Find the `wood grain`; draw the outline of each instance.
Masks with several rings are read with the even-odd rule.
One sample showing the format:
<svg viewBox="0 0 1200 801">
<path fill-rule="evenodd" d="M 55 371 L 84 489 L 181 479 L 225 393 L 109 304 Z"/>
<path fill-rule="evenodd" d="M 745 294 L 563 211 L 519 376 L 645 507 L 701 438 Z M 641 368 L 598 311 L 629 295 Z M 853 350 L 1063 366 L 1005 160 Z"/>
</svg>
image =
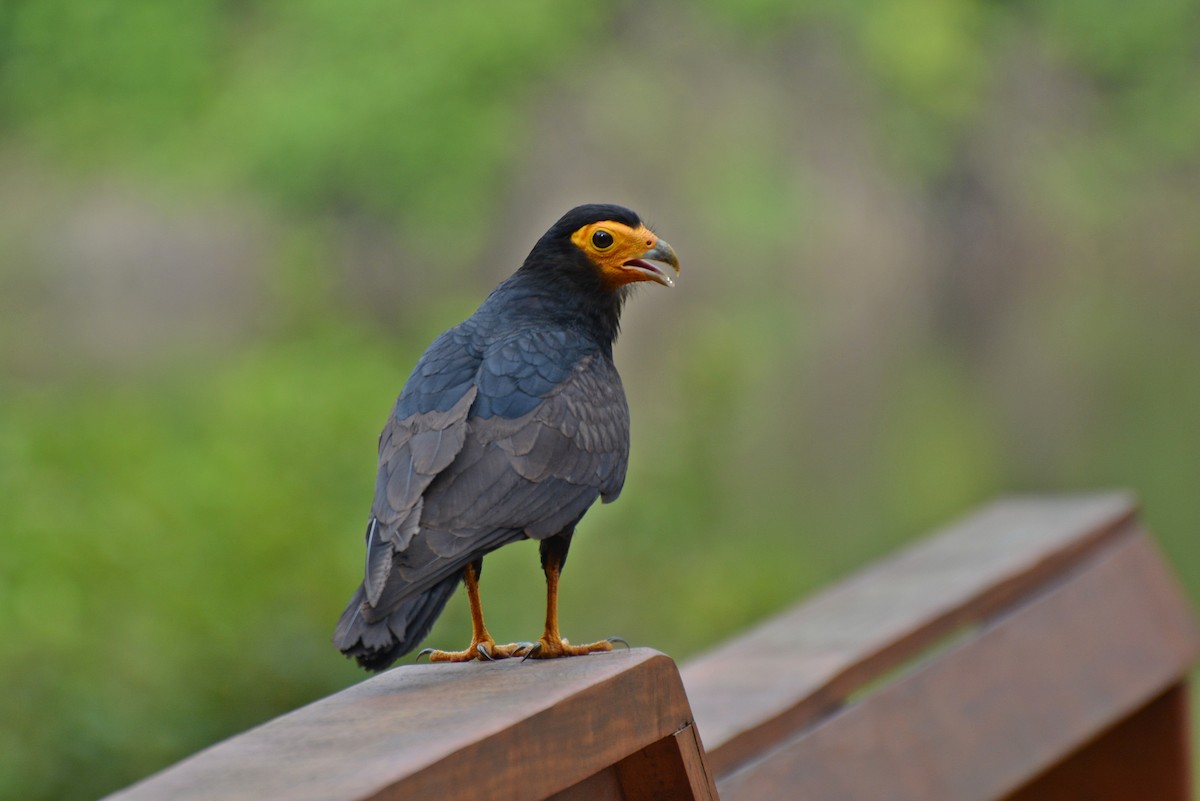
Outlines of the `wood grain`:
<svg viewBox="0 0 1200 801">
<path fill-rule="evenodd" d="M 693 727 L 687 726 L 668 737 L 628 757 L 617 765 L 617 773 L 627 801 L 660 801 L 664 799 L 691 798 L 716 801 L 717 795 L 712 779 L 703 765 L 703 753 Z"/>
<path fill-rule="evenodd" d="M 1188 736 L 1190 710 L 1186 685 L 1179 683 L 1116 725 L 1100 733 L 1082 748 L 1014 793 L 1005 797 L 1002 801 L 1145 801 L 1192 801 L 1190 740 Z"/>
<path fill-rule="evenodd" d="M 627 801 L 616 767 L 612 766 L 592 775 L 583 781 L 549 797 L 546 801 Z"/>
<path fill-rule="evenodd" d="M 1017 498 L 998 501 L 926 539 L 877 563 L 812 598 L 683 665 L 681 670 L 696 719 L 707 746 L 710 767 L 720 776 L 838 709 L 848 696 L 954 632 L 996 614 L 1067 571 L 1108 542 L 1132 528 L 1136 505 L 1131 495 L 1119 492 L 1048 498 Z"/>
<path fill-rule="evenodd" d="M 1183 596 L 1152 543 L 1140 533 L 1130 532 L 1053 583 L 920 667 L 718 781 L 723 800 L 776 799 L 783 787 L 791 797 L 814 801 L 979 801 L 999 798 L 1046 771 L 1180 681 L 1200 648 L 1195 626 Z"/>
<path fill-rule="evenodd" d="M 414 798 L 515 799 L 544 798 L 575 784 L 691 724 L 691 717 L 675 665 L 668 657 L 647 648 L 559 660 L 406 666 L 388 672 L 207 749 L 110 798 L 117 801 L 286 798 L 290 801 L 323 801 Z"/>
</svg>

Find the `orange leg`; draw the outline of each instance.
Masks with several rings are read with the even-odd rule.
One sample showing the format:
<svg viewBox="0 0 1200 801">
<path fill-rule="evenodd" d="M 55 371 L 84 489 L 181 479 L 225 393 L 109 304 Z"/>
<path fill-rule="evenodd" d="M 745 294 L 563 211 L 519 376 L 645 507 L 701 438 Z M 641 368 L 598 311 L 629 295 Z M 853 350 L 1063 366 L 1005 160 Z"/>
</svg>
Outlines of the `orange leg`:
<svg viewBox="0 0 1200 801">
<path fill-rule="evenodd" d="M 558 624 L 558 588 L 562 562 L 561 557 L 551 554 L 545 561 L 545 572 L 547 584 L 547 607 L 544 633 L 538 642 L 529 647 L 526 657 L 540 659 L 580 655 L 613 650 L 613 642 L 623 640 L 604 640 L 583 645 L 572 645 L 560 635 Z"/>
<path fill-rule="evenodd" d="M 428 648 L 422 651 L 418 656 L 428 655 L 431 662 L 462 662 L 478 659 L 494 659 L 510 657 L 520 652 L 526 646 L 514 645 L 498 646 L 487 630 L 484 622 L 479 591 L 479 581 L 474 565 L 467 565 L 464 577 L 472 620 L 473 635 L 470 645 L 464 651 L 444 651 Z"/>
</svg>

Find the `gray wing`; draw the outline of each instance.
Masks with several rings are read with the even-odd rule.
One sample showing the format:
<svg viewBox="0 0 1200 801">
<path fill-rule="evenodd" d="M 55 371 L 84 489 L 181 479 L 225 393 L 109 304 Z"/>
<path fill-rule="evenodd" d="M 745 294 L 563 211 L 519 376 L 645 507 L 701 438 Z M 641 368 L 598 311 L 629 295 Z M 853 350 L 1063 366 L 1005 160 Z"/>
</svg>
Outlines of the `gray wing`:
<svg viewBox="0 0 1200 801">
<path fill-rule="evenodd" d="M 396 554 L 404 552 L 420 529 L 425 492 L 433 480 L 448 467 L 463 448 L 468 429 L 467 415 L 477 393 L 472 385 L 449 410 L 413 414 L 403 419 L 392 416 L 381 435 L 375 497 L 367 533 L 367 549 L 364 587 L 369 604 L 376 606 L 390 578 Z"/>
<path fill-rule="evenodd" d="M 463 404 L 479 407 L 478 387 L 473 387 L 452 409 L 390 424 L 381 447 L 381 471 L 373 517 L 390 533 L 368 550 L 367 589 L 374 616 L 384 616 L 404 599 L 431 588 L 486 553 L 506 543 L 526 538 L 544 539 L 571 528 L 597 499 L 614 500 L 621 491 L 627 466 L 629 442 L 628 409 L 620 379 L 609 358 L 594 353 L 584 358 L 529 411 L 514 418 L 471 416 Z M 386 476 L 383 455 L 388 454 Z"/>
</svg>

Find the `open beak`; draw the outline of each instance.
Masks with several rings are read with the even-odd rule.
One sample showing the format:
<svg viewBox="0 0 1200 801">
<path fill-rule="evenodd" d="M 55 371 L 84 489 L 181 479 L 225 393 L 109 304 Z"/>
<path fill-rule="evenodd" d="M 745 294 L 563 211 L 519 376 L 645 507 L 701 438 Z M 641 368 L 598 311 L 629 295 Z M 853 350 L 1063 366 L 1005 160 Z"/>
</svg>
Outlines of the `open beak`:
<svg viewBox="0 0 1200 801">
<path fill-rule="evenodd" d="M 624 263 L 624 267 L 636 270 L 643 274 L 645 278 L 668 287 L 674 287 L 674 278 L 679 275 L 680 269 L 678 258 L 670 244 L 658 237 L 655 245 L 644 253 L 638 258 L 630 260 Z"/>
</svg>

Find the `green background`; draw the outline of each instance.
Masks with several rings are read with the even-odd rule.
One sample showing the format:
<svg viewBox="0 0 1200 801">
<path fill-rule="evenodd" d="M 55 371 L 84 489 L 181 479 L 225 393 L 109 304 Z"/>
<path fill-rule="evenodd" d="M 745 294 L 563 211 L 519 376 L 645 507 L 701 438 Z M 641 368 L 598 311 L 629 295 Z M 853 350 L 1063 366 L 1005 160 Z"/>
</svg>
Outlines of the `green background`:
<svg viewBox="0 0 1200 801">
<path fill-rule="evenodd" d="M 377 435 L 410 367 L 428 340 L 466 315 L 561 213 L 578 202 L 615 201 L 638 209 L 679 252 L 685 268 L 676 290 L 641 290 L 629 305 L 617 353 L 633 411 L 633 454 L 624 496 L 584 520 L 563 582 L 563 630 L 577 640 L 616 634 L 684 658 L 998 493 L 1130 487 L 1193 598 L 1200 592 L 1200 56 L 1200 8 L 1183 0 L 994 3 L 977 0 L 668 3 L 303 1 L 9 0 L 0 3 L 0 695 L 0 797 L 85 800 L 115 789 L 219 739 L 362 678 L 329 644 L 333 624 L 359 578 Z M 490 556 L 482 589 L 492 631 L 501 640 L 530 639 L 540 628 L 543 589 L 535 548 L 526 542 Z M 455 597 L 428 642 L 461 648 L 469 629 L 463 597 Z"/>
</svg>

